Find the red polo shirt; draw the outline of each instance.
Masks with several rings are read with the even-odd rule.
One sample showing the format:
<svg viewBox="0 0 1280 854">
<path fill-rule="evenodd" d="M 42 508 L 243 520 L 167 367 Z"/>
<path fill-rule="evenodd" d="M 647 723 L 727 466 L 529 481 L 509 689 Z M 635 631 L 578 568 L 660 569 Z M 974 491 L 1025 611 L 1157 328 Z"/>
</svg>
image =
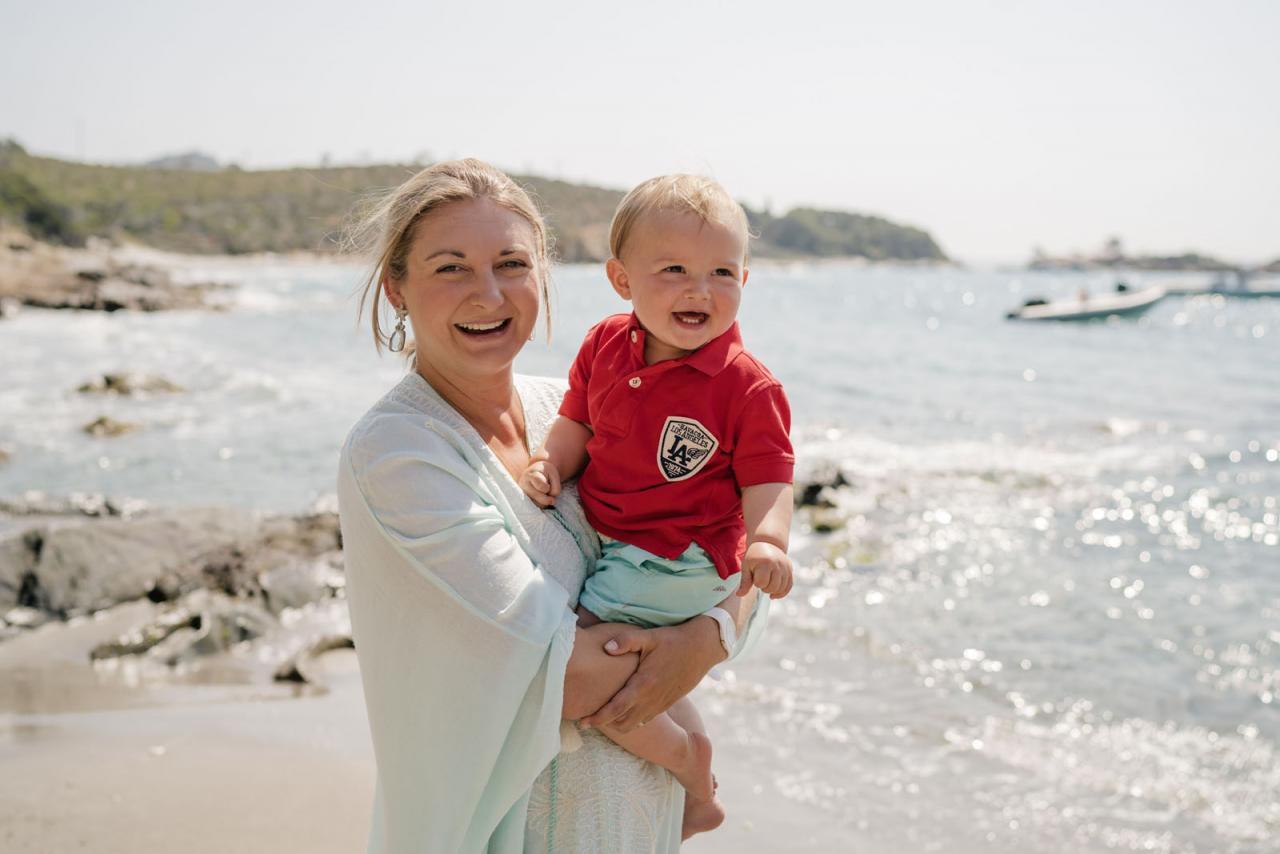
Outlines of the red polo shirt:
<svg viewBox="0 0 1280 854">
<path fill-rule="evenodd" d="M 761 483 L 792 483 L 794 456 L 789 439 L 790 411 L 780 384 L 761 363 L 744 350 L 736 322 L 727 332 L 685 357 L 647 365 L 644 359 L 645 332 L 633 314 L 609 317 L 590 330 L 570 371 L 569 386 L 559 414 L 591 426 L 594 434 L 586 446 L 591 459 L 579 481 L 579 494 L 588 518 L 598 532 L 674 560 L 694 541 L 710 555 L 723 579 L 739 571 L 746 540 L 741 504 L 741 488 Z"/>
</svg>

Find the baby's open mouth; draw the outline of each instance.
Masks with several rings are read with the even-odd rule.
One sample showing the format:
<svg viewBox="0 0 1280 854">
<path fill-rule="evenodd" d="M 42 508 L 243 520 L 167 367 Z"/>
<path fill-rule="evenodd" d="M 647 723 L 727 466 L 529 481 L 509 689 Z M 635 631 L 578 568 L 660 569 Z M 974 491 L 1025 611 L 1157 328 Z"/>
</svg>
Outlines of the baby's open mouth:
<svg viewBox="0 0 1280 854">
<path fill-rule="evenodd" d="M 673 315 L 681 324 L 692 326 L 699 326 L 706 322 L 709 318 L 708 314 L 704 312 L 693 312 L 687 311 L 685 312 L 674 312 Z"/>
<path fill-rule="evenodd" d="M 510 324 L 512 318 L 507 318 L 499 321 L 468 323 L 461 323 L 455 324 L 455 328 L 468 335 L 477 336 L 481 336 L 498 334 L 505 330 Z"/>
</svg>

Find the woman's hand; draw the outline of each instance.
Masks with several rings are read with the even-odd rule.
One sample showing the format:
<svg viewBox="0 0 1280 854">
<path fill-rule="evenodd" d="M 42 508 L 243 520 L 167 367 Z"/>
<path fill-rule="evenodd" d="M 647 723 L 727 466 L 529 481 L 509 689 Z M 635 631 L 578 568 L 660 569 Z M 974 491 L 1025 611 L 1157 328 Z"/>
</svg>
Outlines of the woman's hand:
<svg viewBox="0 0 1280 854">
<path fill-rule="evenodd" d="M 640 658 L 637 670 L 615 695 L 595 713 L 581 720 L 582 724 L 596 727 L 608 725 L 626 733 L 656 717 L 695 687 L 712 667 L 728 657 L 720 641 L 718 625 L 712 618 L 699 615 L 680 625 L 653 629 L 627 628 L 616 630 L 604 647 L 611 656 L 639 653 Z"/>
</svg>

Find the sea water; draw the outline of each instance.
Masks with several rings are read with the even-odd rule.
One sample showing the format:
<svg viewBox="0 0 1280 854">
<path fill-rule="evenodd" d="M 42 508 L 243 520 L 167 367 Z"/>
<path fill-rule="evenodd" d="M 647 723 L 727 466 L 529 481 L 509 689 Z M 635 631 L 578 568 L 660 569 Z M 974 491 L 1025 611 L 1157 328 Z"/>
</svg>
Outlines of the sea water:
<svg viewBox="0 0 1280 854">
<path fill-rule="evenodd" d="M 796 263 L 756 265 L 740 311 L 745 342 L 788 387 L 801 478 L 843 475 L 848 482 L 818 516 L 796 514 L 796 590 L 774 608 L 769 638 L 752 657 L 697 693 L 717 741 L 717 770 L 731 814 L 725 829 L 690 844 L 689 850 L 1270 852 L 1280 841 L 1280 301 L 1171 297 L 1139 320 L 1047 325 L 1008 322 L 1003 313 L 1031 296 L 1060 297 L 1112 288 L 1111 276 Z M 0 475 L 0 499 L 94 493 L 161 506 L 228 504 L 289 513 L 331 504 L 336 453 L 347 429 L 404 371 L 397 357 L 377 357 L 351 297 L 361 272 L 353 266 L 261 260 L 188 259 L 183 276 L 236 283 L 223 312 L 108 314 L 26 310 L 0 324 Z M 517 366 L 526 372 L 562 376 L 590 324 L 625 307 L 594 265 L 556 271 L 553 339 L 528 344 Z M 75 388 L 103 372 L 160 373 L 187 392 L 118 398 L 79 394 Z M 119 439 L 91 439 L 80 427 L 103 414 L 140 426 Z"/>
</svg>

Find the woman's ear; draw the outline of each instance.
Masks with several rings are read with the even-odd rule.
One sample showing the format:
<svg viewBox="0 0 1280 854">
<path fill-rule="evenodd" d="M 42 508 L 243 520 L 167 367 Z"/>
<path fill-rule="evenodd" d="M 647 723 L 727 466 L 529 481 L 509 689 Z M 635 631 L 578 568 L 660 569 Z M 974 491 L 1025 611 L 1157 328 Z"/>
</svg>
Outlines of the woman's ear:
<svg viewBox="0 0 1280 854">
<path fill-rule="evenodd" d="M 381 281 L 381 286 L 385 296 L 394 309 L 404 305 L 403 297 L 399 287 L 390 276 L 384 275 Z"/>
<path fill-rule="evenodd" d="M 615 258 L 610 258 L 606 265 L 606 273 L 613 288 L 623 299 L 631 300 L 631 292 L 628 275 L 621 262 Z"/>
</svg>

